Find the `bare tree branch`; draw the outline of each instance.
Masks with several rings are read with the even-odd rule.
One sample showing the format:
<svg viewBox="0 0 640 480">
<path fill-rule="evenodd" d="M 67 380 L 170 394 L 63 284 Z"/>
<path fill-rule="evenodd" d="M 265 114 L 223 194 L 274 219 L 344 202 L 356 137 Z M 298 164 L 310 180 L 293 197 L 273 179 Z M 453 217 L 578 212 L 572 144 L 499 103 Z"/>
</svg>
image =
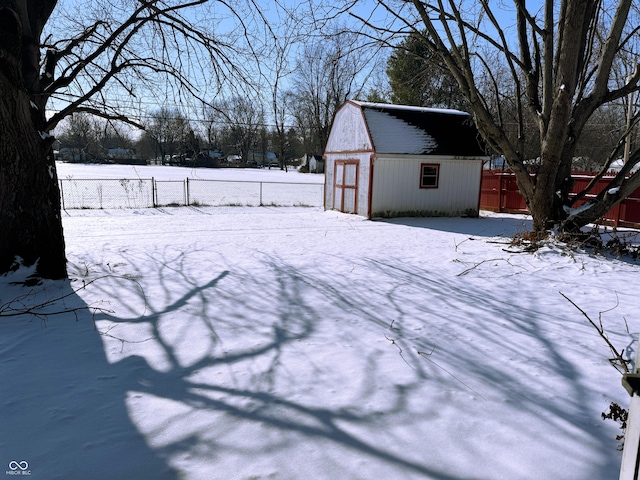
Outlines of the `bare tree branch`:
<svg viewBox="0 0 640 480">
<path fill-rule="evenodd" d="M 609 359 L 610 363 L 621 373 L 631 373 L 628 366 L 630 362 L 629 360 L 623 358 L 624 348 L 622 352 L 619 352 L 611 342 L 605 332 L 602 322 L 602 312 L 600 312 L 599 319 L 599 324 L 592 320 L 587 313 L 583 310 L 574 302 L 571 299 L 561 292 L 559 292 L 561 296 L 565 298 L 570 303 L 579 311 L 580 311 L 587 320 L 596 330 L 601 338 L 603 339 L 613 355 L 613 358 Z M 610 310 L 616 307 L 612 307 Z"/>
</svg>

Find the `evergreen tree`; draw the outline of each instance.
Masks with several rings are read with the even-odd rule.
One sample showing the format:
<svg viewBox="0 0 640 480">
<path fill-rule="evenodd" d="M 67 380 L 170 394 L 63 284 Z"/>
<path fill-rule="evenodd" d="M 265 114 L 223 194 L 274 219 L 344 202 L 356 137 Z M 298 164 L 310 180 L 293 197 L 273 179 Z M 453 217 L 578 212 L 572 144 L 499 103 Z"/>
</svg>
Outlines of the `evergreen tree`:
<svg viewBox="0 0 640 480">
<path fill-rule="evenodd" d="M 397 104 L 412 105 L 424 107 L 449 108 L 464 110 L 468 110 L 468 103 L 461 93 L 457 82 L 436 54 L 431 51 L 421 37 L 410 35 L 400 42 L 395 48 L 388 61 L 386 70 L 392 92 L 391 101 Z"/>
</svg>

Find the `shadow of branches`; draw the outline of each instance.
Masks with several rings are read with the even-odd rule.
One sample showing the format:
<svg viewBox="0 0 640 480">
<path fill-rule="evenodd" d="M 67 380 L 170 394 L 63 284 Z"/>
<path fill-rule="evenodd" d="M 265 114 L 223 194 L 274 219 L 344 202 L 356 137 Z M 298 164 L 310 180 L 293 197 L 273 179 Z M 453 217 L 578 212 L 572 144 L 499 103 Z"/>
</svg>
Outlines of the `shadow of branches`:
<svg viewBox="0 0 640 480">
<path fill-rule="evenodd" d="M 367 458 L 392 472 L 402 471 L 405 478 L 458 478 L 422 462 L 419 454 L 407 454 L 399 446 L 383 445 L 369 438 L 370 433 L 388 427 L 385 417 L 402 413 L 412 390 L 411 380 L 400 386 L 377 376 L 377 352 L 361 351 L 365 362 L 352 362 L 350 348 L 362 348 L 354 342 L 353 331 L 342 333 L 338 319 L 327 318 L 324 308 L 334 302 L 329 292 L 310 284 L 307 274 L 267 256 L 257 266 L 228 265 L 222 256 L 202 262 L 196 249 L 175 254 L 170 252 L 127 254 L 117 265 L 92 265 L 93 275 L 113 274 L 106 281 L 96 283 L 87 300 L 110 299 L 109 306 L 116 314 L 96 314 L 95 321 L 104 341 L 106 351 L 132 419 L 159 457 L 171 459 L 171 466 L 189 478 L 248 478 L 261 474 L 259 464 L 278 471 L 277 478 L 298 478 L 313 457 L 317 468 L 330 475 L 332 469 L 354 479 L 359 477 L 358 469 L 335 459 L 334 450 L 347 450 L 355 457 Z M 217 465 L 201 476 L 192 471 L 198 462 Z M 315 446 L 311 456 L 292 447 L 305 442 Z M 335 368 L 335 357 L 344 355 L 344 371 Z M 203 269 L 214 277 L 199 285 Z M 367 397 L 384 398 L 382 402 L 367 403 Z M 118 292 L 129 290 L 124 301 L 119 300 Z M 291 464 L 282 464 L 282 456 L 289 457 Z M 325 445 L 326 451 L 318 450 L 316 445 Z"/>
<path fill-rule="evenodd" d="M 57 366 L 68 372 L 61 377 L 69 392 L 58 392 L 53 381 L 48 393 L 56 407 L 49 407 L 31 386 L 32 407 L 43 411 L 40 421 L 46 423 L 75 394 L 88 397 L 80 412 L 82 434 L 73 436 L 74 428 L 62 432 L 66 441 L 33 458 L 42 463 L 53 452 L 72 465 L 98 465 L 98 453 L 78 462 L 72 453 L 86 448 L 116 457 L 124 447 L 139 461 L 119 465 L 122 473 L 149 471 L 139 478 L 239 479 L 250 478 L 411 478 L 458 479 L 476 471 L 479 478 L 542 478 L 553 472 L 556 478 L 575 478 L 576 470 L 592 478 L 608 478 L 619 463 L 614 442 L 599 418 L 605 403 L 590 386 L 607 379 L 609 366 L 593 353 L 598 342 L 575 341 L 572 334 L 589 330 L 561 299 L 541 301 L 541 294 L 520 289 L 518 276 L 532 274 L 536 267 L 526 260 L 513 265 L 513 275 L 497 288 L 490 279 L 493 262 L 481 263 L 457 244 L 450 246 L 461 259 L 459 276 L 444 273 L 424 262 L 411 261 L 388 250 L 339 252 L 327 249 L 308 255 L 283 255 L 280 250 L 252 246 L 239 255 L 221 248 L 219 253 L 194 245 L 122 248 L 101 259 L 94 253 L 76 257 L 74 285 L 104 276 L 73 299 L 81 305 L 102 305 L 104 311 L 79 317 L 83 337 L 65 343 L 69 328 L 60 329 L 59 344 L 81 350 L 60 349 L 44 371 L 48 378 L 56 378 Z M 478 236 L 483 218 L 459 232 Z M 352 241 L 365 230 L 377 228 L 372 222 L 354 227 Z M 16 346 L 6 350 L 16 356 L 24 345 L 15 331 Z M 35 372 L 45 353 L 28 363 Z M 19 385 L 43 381 L 30 374 Z M 120 448 L 110 444 L 121 437 L 129 440 Z M 541 458 L 562 458 L 562 463 L 540 462 Z M 536 451 L 519 448 L 524 438 Z"/>
<path fill-rule="evenodd" d="M 126 391 L 121 379 L 129 373 L 108 362 L 99 336 L 94 328 L 91 307 L 82 300 L 68 281 L 57 281 L 28 288 L 7 284 L 0 286 L 0 303 L 20 301 L 21 307 L 14 303 L 11 307 L 28 309 L 34 306 L 44 306 L 30 313 L 8 317 L 0 315 L 0 384 L 4 386 L 0 405 L 0 460 L 5 466 L 12 461 L 27 465 L 30 478 L 53 479 L 151 478 L 176 479 L 176 471 L 155 451 L 148 446 L 144 437 L 132 422 L 125 404 Z M 11 280 L 5 276 L 0 281 Z"/>
</svg>

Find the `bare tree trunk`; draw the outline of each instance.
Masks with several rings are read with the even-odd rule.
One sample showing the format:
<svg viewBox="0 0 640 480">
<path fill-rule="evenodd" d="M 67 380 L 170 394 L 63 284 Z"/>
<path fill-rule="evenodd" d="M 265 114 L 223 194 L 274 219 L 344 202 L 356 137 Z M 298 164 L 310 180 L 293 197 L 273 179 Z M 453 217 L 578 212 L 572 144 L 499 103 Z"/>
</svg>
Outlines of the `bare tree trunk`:
<svg viewBox="0 0 640 480">
<path fill-rule="evenodd" d="M 38 105 L 44 105 L 39 96 L 29 94 L 37 84 L 38 54 L 26 33 L 30 28 L 15 11 L 2 7 L 4 2 L 0 2 L 0 127 L 1 136 L 0 147 L 0 272 L 10 271 L 18 261 L 30 266 L 37 263 L 36 276 L 50 278 L 67 278 L 66 263 L 61 217 L 59 190 L 52 148 L 52 139 L 45 130 L 45 113 Z"/>
<path fill-rule="evenodd" d="M 554 214 L 552 205 L 549 199 L 553 195 L 554 183 L 552 178 L 538 174 L 535 179 L 535 187 L 534 194 L 528 203 L 529 211 L 533 220 L 533 232 L 543 232 L 549 228 L 554 222 Z"/>
<path fill-rule="evenodd" d="M 572 160 L 588 121 L 598 109 L 640 90 L 640 67 L 636 66 L 624 81 L 612 73 L 612 68 L 628 55 L 632 38 L 636 38 L 639 30 L 634 0 L 614 0 L 605 10 L 600 3 L 589 0 L 544 1 L 536 3 L 535 9 L 529 9 L 526 0 L 514 0 L 513 13 L 516 29 L 505 30 L 493 1 L 481 0 L 478 8 L 468 9 L 465 2 L 433 2 L 422 0 L 410 0 L 402 13 L 396 13 L 397 3 L 386 0 L 376 0 L 389 13 L 392 21 L 382 26 L 350 10 L 367 28 L 366 36 L 375 33 L 383 44 L 390 45 L 394 34 L 415 36 L 428 49 L 440 57 L 443 65 L 457 81 L 473 112 L 477 128 L 489 147 L 502 155 L 515 175 L 519 189 L 533 218 L 533 231 L 543 235 L 552 227 L 574 231 L 598 218 L 640 186 L 640 175 L 628 175 L 633 165 L 640 164 L 640 154 L 631 156 L 627 172 L 619 174 L 587 207 L 573 208 L 588 192 L 570 198 Z M 493 70 L 502 66 L 509 73 L 512 89 L 509 94 L 502 91 Z M 537 126 L 538 133 L 535 139 L 528 138 L 525 123 L 527 113 Z M 533 172 L 527 145 L 532 139 L 540 158 Z M 507 107 L 514 114 L 517 136 L 513 134 Z M 513 49 L 513 33 L 517 35 L 518 50 Z"/>
<path fill-rule="evenodd" d="M 77 11 L 73 5 L 62 5 L 54 18 L 58 0 L 0 0 L 0 274 L 7 272 L 19 256 L 25 264 L 37 264 L 37 274 L 42 277 L 61 278 L 67 276 L 59 196 L 51 138 L 48 134 L 64 119 L 80 112 L 112 122 L 122 122 L 141 129 L 144 125 L 129 114 L 133 98 L 163 98 L 162 103 L 170 101 L 166 94 L 181 103 L 186 96 L 202 103 L 212 85 L 200 85 L 199 79 L 206 64 L 211 68 L 211 79 L 221 87 L 224 82 L 233 87 L 237 78 L 249 78 L 237 57 L 244 49 L 223 39 L 218 29 L 199 20 L 224 9 L 230 21 L 243 26 L 267 21 L 254 1 L 230 2 L 202 0 L 177 1 L 151 0 L 127 2 L 96 1 L 88 8 Z M 249 29 L 243 28 L 244 32 L 237 41 L 246 45 L 252 60 L 258 58 Z M 56 98 L 55 111 L 46 119 L 47 102 Z M 94 10 L 109 9 L 109 15 L 95 15 Z M 144 45 L 157 45 L 162 47 L 148 51 Z M 167 154 L 175 147 L 167 144 Z M 123 8 L 113 9 L 114 2 Z M 160 85 L 167 85 L 160 93 Z"/>
</svg>

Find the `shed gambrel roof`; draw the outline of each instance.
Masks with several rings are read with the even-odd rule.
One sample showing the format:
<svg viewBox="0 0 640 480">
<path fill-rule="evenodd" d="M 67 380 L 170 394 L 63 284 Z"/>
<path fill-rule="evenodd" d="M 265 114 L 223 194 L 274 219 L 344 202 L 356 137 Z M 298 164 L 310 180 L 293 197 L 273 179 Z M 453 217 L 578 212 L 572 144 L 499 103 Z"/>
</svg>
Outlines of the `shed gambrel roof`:
<svg viewBox="0 0 640 480">
<path fill-rule="evenodd" d="M 350 102 L 361 108 L 375 151 L 380 154 L 448 155 L 455 156 L 486 156 L 486 151 L 471 117 L 468 113 L 456 110 L 441 109 L 352 101 Z"/>
</svg>

